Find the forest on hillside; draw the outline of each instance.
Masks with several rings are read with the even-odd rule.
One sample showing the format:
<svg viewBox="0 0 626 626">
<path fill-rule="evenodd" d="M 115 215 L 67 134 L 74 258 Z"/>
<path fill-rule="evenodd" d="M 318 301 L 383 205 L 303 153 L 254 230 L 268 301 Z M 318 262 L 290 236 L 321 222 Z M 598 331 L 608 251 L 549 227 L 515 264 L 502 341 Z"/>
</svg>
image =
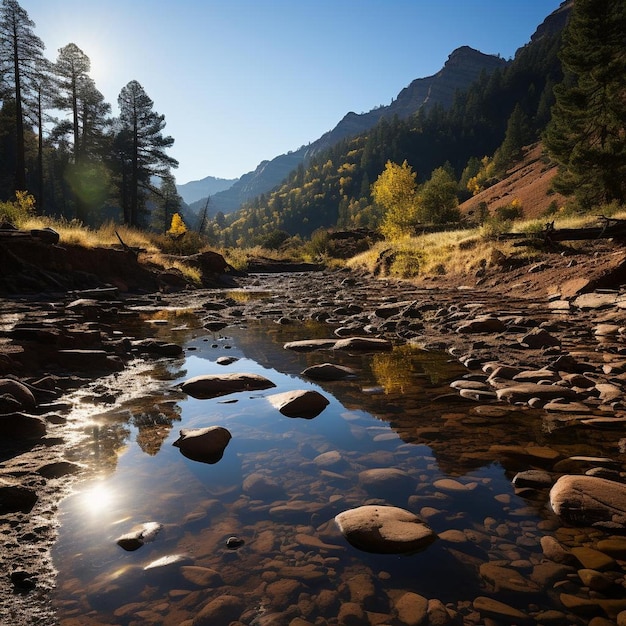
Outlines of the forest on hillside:
<svg viewBox="0 0 626 626">
<path fill-rule="evenodd" d="M 377 229 L 390 238 L 427 226 L 445 228 L 460 221 L 459 202 L 498 180 L 531 142 L 542 141 L 548 158 L 560 166 L 554 188 L 571 199 L 572 210 L 586 211 L 603 203 L 623 204 L 626 194 L 626 64 L 623 35 L 626 30 L 626 0 L 576 0 L 567 27 L 534 38 L 504 67 L 482 75 L 467 91 L 457 93 L 452 106 L 419 110 L 408 118 L 384 118 L 370 131 L 344 140 L 302 163 L 277 188 L 246 203 L 237 212 L 206 219 L 208 200 L 194 227 L 209 244 L 227 246 L 262 245 L 271 249 L 312 237 L 320 229 Z M 90 59 L 73 43 L 61 48 L 54 62 L 45 58 L 43 42 L 35 35 L 35 26 L 16 0 L 0 0 L 0 203 L 30 194 L 35 212 L 95 226 L 108 221 L 165 232 L 174 214 L 184 210 L 172 172 L 178 163 L 166 153 L 175 140 L 164 134 L 165 120 L 137 80 L 130 81 L 118 94 L 119 116 L 115 118 L 90 75 Z M 521 207 L 506 207 L 509 218 L 521 214 Z M 480 221 L 489 215 L 489 207 L 473 218 Z"/>
<path fill-rule="evenodd" d="M 381 229 L 388 235 L 398 234 L 398 229 L 385 227 L 392 210 L 400 213 L 408 234 L 425 225 L 449 225 L 461 217 L 455 209 L 459 202 L 498 180 L 521 155 L 523 146 L 543 139 L 547 157 L 561 166 L 555 185 L 556 189 L 571 199 L 571 210 L 587 211 L 598 204 L 614 202 L 622 205 L 625 197 L 624 104 L 626 100 L 623 35 L 625 31 L 624 2 L 577 0 L 567 30 L 545 34 L 521 48 L 508 66 L 483 75 L 465 92 L 457 93 L 453 105 L 446 110 L 439 106 L 426 113 L 420 110 L 407 119 L 384 119 L 371 131 L 341 142 L 311 159 L 274 190 L 249 202 L 233 215 L 217 215 L 208 230 L 215 241 L 228 245 L 262 245 L 276 248 L 289 239 L 310 237 L 319 229 Z M 394 198 L 377 193 L 377 183 L 400 187 Z M 521 216 L 521 206 L 501 207 L 505 216 Z M 488 208 L 474 219 L 483 219 L 489 215 Z"/>
</svg>

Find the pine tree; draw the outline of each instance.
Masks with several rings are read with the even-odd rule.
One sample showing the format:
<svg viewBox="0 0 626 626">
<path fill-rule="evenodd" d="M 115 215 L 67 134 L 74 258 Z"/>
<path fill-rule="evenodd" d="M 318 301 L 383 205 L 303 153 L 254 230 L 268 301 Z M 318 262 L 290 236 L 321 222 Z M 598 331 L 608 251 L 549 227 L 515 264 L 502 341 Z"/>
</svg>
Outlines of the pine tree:
<svg viewBox="0 0 626 626">
<path fill-rule="evenodd" d="M 124 208 L 125 221 L 133 226 L 140 226 L 140 214 L 145 202 L 145 192 L 151 191 L 151 178 L 155 176 L 162 178 L 167 175 L 172 167 L 178 167 L 178 162 L 163 151 L 174 144 L 173 137 L 164 137 L 161 132 L 165 126 L 164 115 L 160 115 L 153 111 L 153 102 L 148 96 L 138 81 L 131 81 L 121 91 L 118 98 L 120 113 L 117 143 L 123 181 L 122 203 Z"/>
<path fill-rule="evenodd" d="M 552 110 L 552 119 L 543 139 L 549 155 L 559 164 L 559 172 L 554 182 L 555 189 L 566 195 L 574 195 L 584 210 L 605 202 L 626 201 L 626 144 L 625 140 L 626 100 L 626 6 L 625 0 L 576 0 L 571 18 L 564 35 L 564 43 L 560 55 L 565 71 L 564 81 L 555 87 L 556 103 Z"/>
<path fill-rule="evenodd" d="M 7 95 L 15 102 L 15 127 L 16 139 L 15 162 L 15 185 L 14 190 L 26 190 L 26 152 L 25 147 L 24 104 L 26 96 L 36 81 L 43 59 L 44 43 L 32 32 L 35 25 L 26 12 L 16 0 L 2 0 L 0 7 L 0 65 L 8 64 L 9 68 L 3 77 L 10 85 Z"/>
</svg>

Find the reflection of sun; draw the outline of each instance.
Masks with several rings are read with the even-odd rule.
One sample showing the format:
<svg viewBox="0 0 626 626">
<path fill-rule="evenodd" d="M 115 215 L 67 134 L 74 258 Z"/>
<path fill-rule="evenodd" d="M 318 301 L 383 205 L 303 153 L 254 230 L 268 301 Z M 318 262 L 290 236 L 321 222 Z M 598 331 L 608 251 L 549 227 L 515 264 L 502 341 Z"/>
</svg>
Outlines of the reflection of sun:
<svg viewBox="0 0 626 626">
<path fill-rule="evenodd" d="M 97 514 L 101 513 L 109 509 L 115 500 L 115 492 L 103 482 L 97 482 L 89 487 L 80 494 L 81 507 L 86 513 Z"/>
</svg>

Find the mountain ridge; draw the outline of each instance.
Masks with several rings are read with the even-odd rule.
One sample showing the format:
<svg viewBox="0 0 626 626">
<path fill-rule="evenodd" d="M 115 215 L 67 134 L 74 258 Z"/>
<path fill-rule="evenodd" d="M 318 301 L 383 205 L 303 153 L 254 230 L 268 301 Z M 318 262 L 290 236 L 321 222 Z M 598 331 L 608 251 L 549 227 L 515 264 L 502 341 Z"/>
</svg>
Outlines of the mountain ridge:
<svg viewBox="0 0 626 626">
<path fill-rule="evenodd" d="M 176 188 L 179 194 L 183 199 L 185 203 L 189 204 L 201 200 L 206 200 L 207 197 L 226 190 L 239 180 L 238 178 L 232 179 L 227 179 L 210 176 L 207 176 L 199 180 L 190 181 L 183 184 L 177 184 Z"/>
<path fill-rule="evenodd" d="M 390 105 L 375 108 L 368 112 L 360 114 L 348 112 L 338 124 L 315 141 L 294 151 L 261 162 L 256 169 L 243 175 L 229 188 L 212 196 L 209 212 L 212 217 L 218 212 L 230 213 L 238 209 L 245 201 L 269 191 L 284 180 L 291 172 L 313 155 L 351 136 L 355 136 L 372 128 L 384 117 L 392 118 L 395 114 L 404 119 L 422 107 L 427 110 L 440 103 L 445 108 L 451 105 L 456 91 L 466 89 L 484 71 L 490 72 L 508 62 L 495 55 L 485 54 L 468 46 L 461 46 L 451 53 L 441 69 L 432 76 L 414 79 L 408 86 L 402 89 Z M 190 209 L 197 213 L 204 204 L 205 198 L 190 204 Z"/>
</svg>

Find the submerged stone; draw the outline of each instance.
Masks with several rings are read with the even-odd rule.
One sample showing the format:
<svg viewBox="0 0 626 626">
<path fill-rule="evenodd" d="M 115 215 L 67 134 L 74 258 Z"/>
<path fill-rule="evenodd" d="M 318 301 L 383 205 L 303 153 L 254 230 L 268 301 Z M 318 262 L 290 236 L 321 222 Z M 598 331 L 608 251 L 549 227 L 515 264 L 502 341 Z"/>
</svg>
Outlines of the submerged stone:
<svg viewBox="0 0 626 626">
<path fill-rule="evenodd" d="M 414 514 L 398 507 L 379 505 L 367 505 L 339 513 L 334 519 L 340 531 L 353 546 L 367 552 L 386 554 L 399 554 L 416 552 L 425 548 L 433 542 L 437 537 L 436 533 L 424 522 Z"/>
</svg>

